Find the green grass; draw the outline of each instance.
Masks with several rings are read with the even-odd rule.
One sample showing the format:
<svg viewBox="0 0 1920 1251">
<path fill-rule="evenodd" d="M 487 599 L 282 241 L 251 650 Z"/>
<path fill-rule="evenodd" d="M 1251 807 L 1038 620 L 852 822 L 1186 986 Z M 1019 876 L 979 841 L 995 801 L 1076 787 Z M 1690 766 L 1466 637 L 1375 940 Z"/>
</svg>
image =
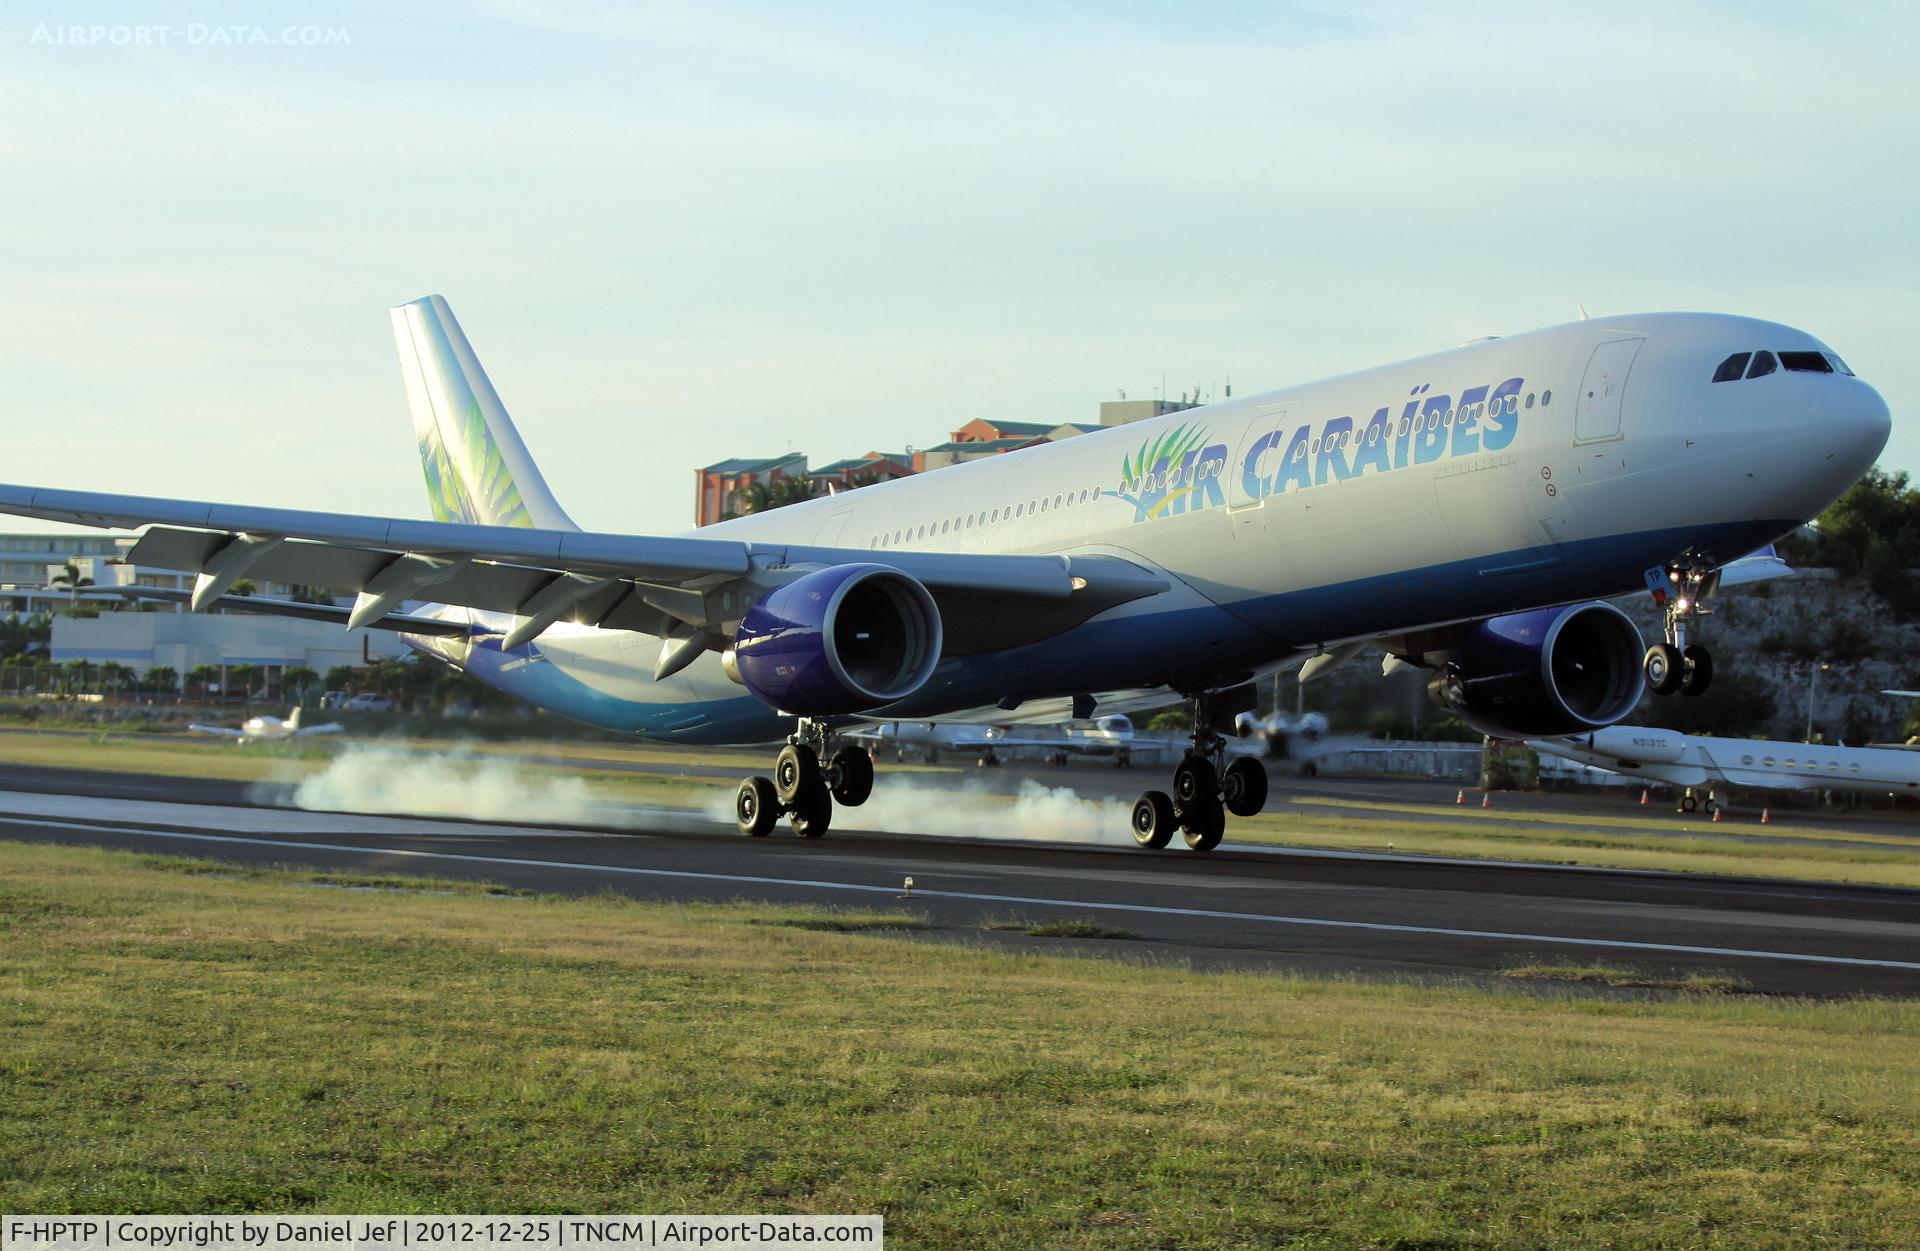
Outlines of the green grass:
<svg viewBox="0 0 1920 1251">
<path fill-rule="evenodd" d="M 1660 975 L 1624 966 L 1596 962 L 1587 964 L 1569 963 L 1530 963 L 1503 970 L 1506 978 L 1604 985 L 1614 987 L 1669 990 L 1701 994 L 1721 994 L 1745 992 L 1752 988 L 1746 981 L 1728 974 L 1700 971 L 1691 971 L 1676 975 Z"/>
<path fill-rule="evenodd" d="M 1595 997 L 1533 981 L 1495 990 L 1199 973 L 779 925 L 824 915 L 807 909 L 493 897 L 472 891 L 318 889 L 300 873 L 163 868 L 155 856 L 0 843 L 0 1207 L 12 1211 L 617 1211 L 885 1213 L 891 1247 L 1910 1247 L 1920 1199 L 1920 1004 L 1868 1001 L 1814 1004 L 1751 996 Z"/>
<path fill-rule="evenodd" d="M 1139 935 L 1125 929 L 1106 926 L 1092 919 L 1073 919 L 1045 922 L 1038 922 L 1020 918 L 989 918 L 982 923 L 982 928 L 995 931 L 1016 931 L 1032 937 L 1138 940 Z"/>
<path fill-rule="evenodd" d="M 748 919 L 750 924 L 776 926 L 823 932 L 856 933 L 922 931 L 930 928 L 930 923 L 924 915 L 906 913 L 827 909 L 801 909 L 797 910 L 783 910 L 771 915 L 757 915 Z"/>
<path fill-rule="evenodd" d="M 1613 824 L 1621 819 L 1597 815 L 1590 824 L 1580 815 L 1524 812 L 1483 819 L 1477 810 L 1466 821 L 1450 819 L 1455 808 L 1382 805 L 1381 810 L 1413 809 L 1404 817 L 1371 818 L 1320 809 L 1317 799 L 1278 807 L 1229 827 L 1232 840 L 1244 842 L 1363 851 L 1385 851 L 1726 875 L 1838 881 L 1920 888 L 1920 830 L 1912 840 L 1863 832 L 1856 846 L 1848 833 L 1824 828 L 1810 834 L 1825 845 L 1806 845 L 1807 829 L 1778 825 L 1710 823 L 1693 820 L 1658 827 L 1642 819 L 1630 825 Z"/>
</svg>

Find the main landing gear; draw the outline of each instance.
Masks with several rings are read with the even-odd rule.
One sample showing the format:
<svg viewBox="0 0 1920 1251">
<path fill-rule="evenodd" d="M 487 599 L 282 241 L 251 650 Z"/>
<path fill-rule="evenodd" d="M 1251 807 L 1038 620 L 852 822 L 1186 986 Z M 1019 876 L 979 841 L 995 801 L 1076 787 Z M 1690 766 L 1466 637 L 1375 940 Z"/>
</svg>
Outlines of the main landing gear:
<svg viewBox="0 0 1920 1251">
<path fill-rule="evenodd" d="M 1157 851 L 1168 846 L 1176 829 L 1180 830 L 1189 849 L 1208 852 L 1218 846 L 1225 832 L 1226 815 L 1253 816 L 1262 810 L 1268 793 L 1268 779 L 1263 766 L 1254 757 L 1241 757 L 1225 762 L 1225 741 L 1215 729 L 1216 718 L 1223 713 L 1214 694 L 1203 694 L 1195 699 L 1193 742 L 1172 775 L 1172 793 L 1149 791 L 1138 798 L 1131 812 L 1131 827 L 1138 847 Z M 1229 724 L 1234 713 L 1224 712 Z"/>
<path fill-rule="evenodd" d="M 736 822 L 741 832 L 755 838 L 768 835 L 781 816 L 786 815 L 796 836 L 813 840 L 824 836 L 830 826 L 834 802 L 855 808 L 870 797 L 874 780 L 873 761 L 866 751 L 850 745 L 832 749 L 830 729 L 817 722 L 803 718 L 776 758 L 773 777 L 753 776 L 742 782 L 736 794 Z"/>
<path fill-rule="evenodd" d="M 1665 604 L 1664 640 L 1648 648 L 1643 661 L 1647 687 L 1655 695 L 1668 695 L 1677 692 L 1686 696 L 1697 696 L 1705 693 L 1712 681 L 1713 669 L 1711 654 L 1703 644 L 1687 642 L 1688 626 L 1711 611 L 1702 607 L 1701 600 L 1712 589 L 1708 582 L 1715 574 L 1712 570 L 1684 569 L 1676 567 L 1667 571 L 1670 589 Z"/>
</svg>

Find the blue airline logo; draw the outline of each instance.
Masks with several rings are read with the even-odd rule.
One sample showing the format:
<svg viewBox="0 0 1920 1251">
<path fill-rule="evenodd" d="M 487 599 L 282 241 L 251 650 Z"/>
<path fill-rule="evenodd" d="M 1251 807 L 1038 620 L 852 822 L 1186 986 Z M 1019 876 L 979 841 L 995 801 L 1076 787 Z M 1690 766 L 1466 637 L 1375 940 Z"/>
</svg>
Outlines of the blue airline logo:
<svg viewBox="0 0 1920 1251">
<path fill-rule="evenodd" d="M 1319 425 L 1281 426 L 1252 438 L 1237 468 L 1243 498 L 1250 500 L 1421 464 L 1503 450 L 1517 434 L 1523 379 L 1515 377 L 1496 384 L 1469 387 L 1457 397 L 1430 392 L 1431 383 L 1415 387 L 1396 418 L 1389 407 L 1381 407 L 1361 425 L 1351 415 L 1332 418 Z M 1227 504 L 1222 479 L 1229 470 L 1230 453 L 1226 444 L 1208 444 L 1207 429 L 1185 424 L 1149 442 L 1123 461 L 1121 486 L 1110 494 L 1135 506 L 1135 523 Z"/>
</svg>

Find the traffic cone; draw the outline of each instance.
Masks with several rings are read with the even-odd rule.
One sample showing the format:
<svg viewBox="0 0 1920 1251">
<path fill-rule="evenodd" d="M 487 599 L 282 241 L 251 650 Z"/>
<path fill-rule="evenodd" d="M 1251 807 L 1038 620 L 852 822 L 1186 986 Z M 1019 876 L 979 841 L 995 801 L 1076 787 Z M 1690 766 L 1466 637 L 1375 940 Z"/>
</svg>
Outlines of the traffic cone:
<svg viewBox="0 0 1920 1251">
<path fill-rule="evenodd" d="M 1457 791 L 1456 802 L 1457 805 L 1464 806 L 1464 789 Z"/>
<path fill-rule="evenodd" d="M 1644 788 L 1639 802 L 1641 806 L 1647 806 L 1649 802 L 1649 798 L 1650 792 L 1649 788 Z"/>
<path fill-rule="evenodd" d="M 1761 824 L 1770 824 L 1770 809 L 1764 807 L 1760 821 Z"/>
<path fill-rule="evenodd" d="M 1716 823 L 1721 821 L 1721 810 L 1717 805 L 1712 812 L 1711 821 Z"/>
<path fill-rule="evenodd" d="M 1491 807 L 1491 799 L 1490 792 L 1483 792 L 1482 802 L 1480 806 L 1484 809 Z"/>
</svg>

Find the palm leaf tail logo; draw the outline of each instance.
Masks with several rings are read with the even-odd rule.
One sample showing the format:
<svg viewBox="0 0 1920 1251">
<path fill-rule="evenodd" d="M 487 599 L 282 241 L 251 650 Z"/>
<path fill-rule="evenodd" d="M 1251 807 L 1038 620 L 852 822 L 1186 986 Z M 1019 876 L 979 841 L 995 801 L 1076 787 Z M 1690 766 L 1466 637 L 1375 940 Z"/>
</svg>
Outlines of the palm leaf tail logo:
<svg viewBox="0 0 1920 1251">
<path fill-rule="evenodd" d="M 1204 444 L 1208 433 L 1202 426 L 1183 424 L 1141 444 L 1135 455 L 1123 457 L 1121 488 L 1111 493 L 1135 506 L 1137 521 L 1166 514 L 1168 509 L 1192 489 L 1192 483 L 1184 481 L 1169 486 L 1174 470 L 1181 468 L 1186 458 Z"/>
</svg>

